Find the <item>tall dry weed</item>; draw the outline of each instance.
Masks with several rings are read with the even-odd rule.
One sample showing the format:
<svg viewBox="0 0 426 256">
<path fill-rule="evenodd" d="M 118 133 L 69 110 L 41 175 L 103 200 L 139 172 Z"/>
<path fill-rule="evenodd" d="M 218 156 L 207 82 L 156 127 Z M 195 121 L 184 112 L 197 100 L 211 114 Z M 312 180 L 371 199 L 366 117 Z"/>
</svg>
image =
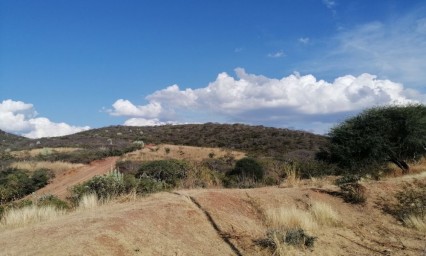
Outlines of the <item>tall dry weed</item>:
<svg viewBox="0 0 426 256">
<path fill-rule="evenodd" d="M 6 227 L 13 227 L 24 226 L 30 224 L 46 221 L 52 220 L 66 213 L 66 210 L 58 209 L 52 206 L 40 206 L 33 205 L 17 209 L 13 208 L 5 212 L 0 222 L 1 226 Z"/>
<path fill-rule="evenodd" d="M 426 233 L 426 216 L 423 216 L 411 215 L 406 218 L 403 219 L 404 224 L 408 226 L 424 233 Z"/>
<path fill-rule="evenodd" d="M 283 172 L 285 173 L 286 177 L 286 179 L 281 183 L 279 187 L 297 187 L 301 184 L 301 180 L 298 174 L 297 166 L 292 164 L 288 164 L 283 166 Z"/>
<path fill-rule="evenodd" d="M 329 226 L 339 226 L 341 223 L 341 219 L 337 212 L 333 210 L 333 208 L 329 205 L 325 203 L 321 202 L 314 202 L 311 207 L 310 212 L 314 218 L 320 225 Z"/>
<path fill-rule="evenodd" d="M 54 162 L 44 161 L 24 161 L 20 162 L 15 162 L 11 164 L 11 167 L 21 169 L 25 169 L 30 171 L 34 171 L 40 169 L 48 169 L 53 171 L 56 173 L 60 173 L 69 170 L 80 168 L 86 166 L 83 164 L 75 164 L 66 162 L 58 161 Z"/>
<path fill-rule="evenodd" d="M 101 204 L 96 194 L 85 194 L 87 195 L 83 195 L 79 202 L 77 210 L 83 210 L 92 209 L 96 208 Z"/>
<path fill-rule="evenodd" d="M 287 230 L 300 228 L 305 230 L 312 231 L 316 230 L 318 226 L 314 218 L 306 211 L 301 210 L 294 207 L 285 208 L 287 207 L 280 207 L 282 208 L 268 209 L 265 214 L 268 226 L 275 229 Z"/>
</svg>

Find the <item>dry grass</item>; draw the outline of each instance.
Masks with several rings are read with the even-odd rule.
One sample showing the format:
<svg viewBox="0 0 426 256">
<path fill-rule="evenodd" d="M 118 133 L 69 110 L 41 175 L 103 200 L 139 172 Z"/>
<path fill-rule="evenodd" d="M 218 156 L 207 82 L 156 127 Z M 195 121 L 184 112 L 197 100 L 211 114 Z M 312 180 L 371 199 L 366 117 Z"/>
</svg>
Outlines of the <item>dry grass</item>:
<svg viewBox="0 0 426 256">
<path fill-rule="evenodd" d="M 58 161 L 54 162 L 42 161 L 24 161 L 20 162 L 15 162 L 10 165 L 10 166 L 14 168 L 25 169 L 30 171 L 34 171 L 38 169 L 49 169 L 55 172 L 56 173 L 60 173 L 69 170 L 80 168 L 86 166 L 83 164 L 75 164 L 66 162 Z"/>
<path fill-rule="evenodd" d="M 406 224 L 406 225 L 422 232 L 426 233 L 426 217 L 422 217 L 413 215 L 405 219 L 404 220 L 404 224 Z"/>
<path fill-rule="evenodd" d="M 422 157 L 421 159 L 413 163 L 410 163 L 410 169 L 409 174 L 412 175 L 421 173 L 426 172 L 426 157 Z M 386 175 L 386 176 L 393 177 L 398 177 L 403 175 L 403 174 L 400 168 L 394 164 L 393 163 L 389 163 L 388 166 L 387 166 L 390 171 Z"/>
<path fill-rule="evenodd" d="M 315 220 L 308 212 L 292 207 L 286 208 L 283 207 L 267 210 L 265 216 L 266 214 L 267 225 L 272 228 L 284 230 L 301 228 L 310 231 L 314 231 L 318 226 Z"/>
<path fill-rule="evenodd" d="M 66 153 L 73 152 L 77 150 L 79 150 L 79 148 L 73 148 L 62 147 L 58 148 L 42 148 L 29 150 L 13 151 L 10 152 L 13 157 L 19 158 L 34 157 L 41 154 L 42 155 L 46 155 L 54 153 Z"/>
<path fill-rule="evenodd" d="M 245 157 L 245 153 L 237 151 L 233 151 L 217 148 L 198 147 L 170 145 L 166 144 L 159 145 L 151 146 L 146 146 L 142 149 L 134 152 L 129 153 L 124 156 L 122 160 L 143 161 L 149 161 L 167 159 L 188 159 L 194 161 L 201 161 L 204 159 L 210 158 L 212 156 L 216 158 L 222 157 L 227 155 L 231 155 L 237 160 Z"/>
<path fill-rule="evenodd" d="M 97 208 L 100 204 L 96 194 L 89 194 L 82 196 L 82 197 L 79 202 L 79 204 L 77 210 L 84 210 Z"/>
<path fill-rule="evenodd" d="M 2 227 L 16 227 L 25 226 L 29 224 L 37 223 L 50 220 L 55 219 L 59 216 L 64 215 L 67 211 L 57 209 L 51 206 L 46 206 L 40 207 L 33 205 L 34 206 L 29 206 L 17 209 L 11 209 L 6 212 L 0 222 Z"/>
<path fill-rule="evenodd" d="M 325 203 L 321 202 L 314 202 L 311 207 L 310 211 L 312 215 L 317 222 L 318 223 L 325 226 L 339 226 L 341 225 L 341 221 L 340 217 L 337 212 L 333 210 L 331 206 Z"/>
<path fill-rule="evenodd" d="M 301 180 L 298 174 L 297 167 L 294 165 L 285 165 L 283 170 L 286 175 L 286 179 L 278 186 L 282 188 L 287 187 L 297 187 L 301 184 Z"/>
</svg>

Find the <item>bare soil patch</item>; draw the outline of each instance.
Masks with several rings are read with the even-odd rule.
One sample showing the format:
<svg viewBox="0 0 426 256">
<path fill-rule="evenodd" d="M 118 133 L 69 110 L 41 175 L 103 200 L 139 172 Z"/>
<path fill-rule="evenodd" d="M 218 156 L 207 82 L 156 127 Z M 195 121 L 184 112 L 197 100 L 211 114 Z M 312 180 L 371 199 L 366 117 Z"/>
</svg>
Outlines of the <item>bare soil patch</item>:
<svg viewBox="0 0 426 256">
<path fill-rule="evenodd" d="M 116 157 L 110 157 L 101 160 L 97 160 L 93 162 L 86 166 L 80 168 L 67 170 L 56 176 L 48 185 L 37 191 L 35 193 L 36 196 L 46 194 L 50 194 L 55 195 L 63 199 L 65 199 L 68 194 L 68 188 L 88 180 L 93 177 L 97 175 L 102 175 L 112 170 L 115 166 L 115 164 L 118 158 Z"/>
</svg>

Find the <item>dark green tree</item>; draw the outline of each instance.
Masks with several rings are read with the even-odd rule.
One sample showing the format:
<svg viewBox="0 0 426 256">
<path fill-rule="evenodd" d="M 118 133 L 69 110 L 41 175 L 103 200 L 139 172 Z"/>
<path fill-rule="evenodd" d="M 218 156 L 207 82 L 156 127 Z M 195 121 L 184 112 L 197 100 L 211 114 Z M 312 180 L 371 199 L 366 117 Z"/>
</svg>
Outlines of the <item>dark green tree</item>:
<svg viewBox="0 0 426 256">
<path fill-rule="evenodd" d="M 335 163 L 341 167 L 351 171 L 371 171 L 384 166 L 387 162 L 391 162 L 395 164 L 406 174 L 409 170 L 409 162 L 418 159 L 426 154 L 426 106 L 419 104 L 404 106 L 393 106 L 377 107 L 365 110 L 360 114 L 343 122 L 332 129 L 329 134 L 330 143 L 316 156 L 320 159 Z"/>
</svg>

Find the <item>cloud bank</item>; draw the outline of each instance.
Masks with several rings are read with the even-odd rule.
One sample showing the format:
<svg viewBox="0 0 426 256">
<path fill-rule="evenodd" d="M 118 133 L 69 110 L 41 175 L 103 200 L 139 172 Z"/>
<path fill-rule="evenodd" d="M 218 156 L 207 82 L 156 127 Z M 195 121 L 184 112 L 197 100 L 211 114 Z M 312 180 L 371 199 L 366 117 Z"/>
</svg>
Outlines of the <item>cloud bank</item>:
<svg viewBox="0 0 426 256">
<path fill-rule="evenodd" d="M 23 136 L 31 138 L 52 137 L 66 135 L 86 130 L 87 130 L 91 127 L 86 126 L 84 127 L 72 126 L 65 123 L 55 123 L 44 117 L 37 117 L 38 114 L 35 110 L 33 104 L 8 99 L 2 101 L 0 104 L 0 129 L 4 131 L 19 134 Z"/>
<path fill-rule="evenodd" d="M 239 122 L 251 124 L 261 124 L 280 127 L 290 127 L 322 133 L 326 132 L 331 125 L 350 115 L 368 107 L 390 104 L 406 104 L 426 101 L 426 97 L 416 91 L 404 88 L 402 84 L 396 83 L 389 80 L 382 80 L 373 75 L 366 73 L 356 77 L 349 75 L 336 78 L 332 83 L 317 79 L 312 75 L 306 75 L 302 76 L 296 73 L 280 79 L 270 78 L 261 75 L 247 74 L 243 68 L 236 68 L 236 79 L 226 73 L 220 73 L 215 80 L 205 87 L 196 89 L 180 89 L 178 85 L 173 85 L 157 91 L 146 97 L 147 105 L 136 105 L 128 100 L 122 99 L 117 100 L 109 111 L 110 115 L 130 117 L 124 125 L 159 125 L 169 123 L 198 122 L 208 121 L 231 122 Z"/>
</svg>

